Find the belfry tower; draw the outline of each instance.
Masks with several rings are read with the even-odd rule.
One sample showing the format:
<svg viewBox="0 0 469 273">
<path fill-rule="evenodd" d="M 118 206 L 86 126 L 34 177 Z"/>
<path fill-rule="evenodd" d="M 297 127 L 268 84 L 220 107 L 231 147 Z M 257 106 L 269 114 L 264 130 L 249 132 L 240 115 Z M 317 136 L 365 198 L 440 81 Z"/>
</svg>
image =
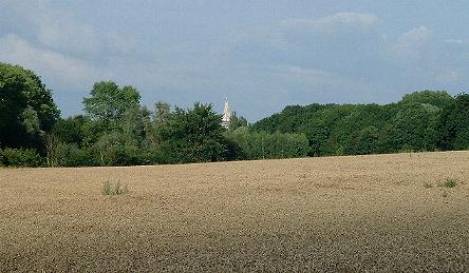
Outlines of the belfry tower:
<svg viewBox="0 0 469 273">
<path fill-rule="evenodd" d="M 229 99 L 225 98 L 224 111 L 222 119 L 222 126 L 227 129 L 228 129 L 230 124 L 231 120 L 232 113 L 229 105 L 228 100 Z"/>
</svg>

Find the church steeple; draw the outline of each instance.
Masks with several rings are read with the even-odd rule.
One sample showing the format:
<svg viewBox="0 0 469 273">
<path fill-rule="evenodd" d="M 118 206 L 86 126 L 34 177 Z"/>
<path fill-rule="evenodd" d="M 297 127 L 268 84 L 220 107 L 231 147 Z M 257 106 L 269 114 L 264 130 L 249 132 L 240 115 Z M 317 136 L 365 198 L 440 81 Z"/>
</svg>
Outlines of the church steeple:
<svg viewBox="0 0 469 273">
<path fill-rule="evenodd" d="M 229 105 L 228 100 L 229 99 L 225 98 L 224 111 L 222 119 L 222 126 L 228 129 L 230 124 L 231 120 L 232 113 Z"/>
</svg>

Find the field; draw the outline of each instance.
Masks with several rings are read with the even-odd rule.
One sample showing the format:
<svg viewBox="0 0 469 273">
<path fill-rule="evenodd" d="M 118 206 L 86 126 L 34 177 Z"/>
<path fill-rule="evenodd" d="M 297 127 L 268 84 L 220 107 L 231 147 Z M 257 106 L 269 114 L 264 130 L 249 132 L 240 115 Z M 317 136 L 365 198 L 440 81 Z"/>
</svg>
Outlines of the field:
<svg viewBox="0 0 469 273">
<path fill-rule="evenodd" d="M 279 160 L 141 167 L 99 168 L 0 169 L 0 272 L 469 272 L 469 152 L 451 152 Z M 104 181 L 120 182 L 128 186 L 129 193 L 106 197 L 102 192 Z"/>
</svg>

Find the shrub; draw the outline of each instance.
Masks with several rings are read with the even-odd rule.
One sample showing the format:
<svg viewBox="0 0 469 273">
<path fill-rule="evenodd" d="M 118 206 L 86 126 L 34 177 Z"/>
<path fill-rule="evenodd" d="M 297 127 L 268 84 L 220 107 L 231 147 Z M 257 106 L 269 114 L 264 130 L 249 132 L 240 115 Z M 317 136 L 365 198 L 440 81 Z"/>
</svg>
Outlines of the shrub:
<svg viewBox="0 0 469 273">
<path fill-rule="evenodd" d="M 10 148 L 6 148 L 1 152 L 0 157 L 1 163 L 6 166 L 25 167 L 36 167 L 42 165 L 42 159 L 38 153 L 33 149 L 26 149 L 22 148 L 18 149 Z"/>
<path fill-rule="evenodd" d="M 108 196 L 120 195 L 128 193 L 128 189 L 127 185 L 122 185 L 121 186 L 120 181 L 114 182 L 109 181 L 104 182 L 102 191 L 103 195 L 110 195 Z"/>
<path fill-rule="evenodd" d="M 56 152 L 57 162 L 59 166 L 71 167 L 84 166 L 92 166 L 96 165 L 94 158 L 89 150 L 85 148 L 79 148 L 78 145 L 74 144 L 59 143 L 56 148 Z"/>
<path fill-rule="evenodd" d="M 107 166 L 117 166 L 140 165 L 145 163 L 145 157 L 146 155 L 133 139 L 128 139 L 123 133 L 113 132 L 101 136 L 97 142 L 91 147 L 92 154 L 91 156 L 96 159 L 98 165 Z"/>
</svg>

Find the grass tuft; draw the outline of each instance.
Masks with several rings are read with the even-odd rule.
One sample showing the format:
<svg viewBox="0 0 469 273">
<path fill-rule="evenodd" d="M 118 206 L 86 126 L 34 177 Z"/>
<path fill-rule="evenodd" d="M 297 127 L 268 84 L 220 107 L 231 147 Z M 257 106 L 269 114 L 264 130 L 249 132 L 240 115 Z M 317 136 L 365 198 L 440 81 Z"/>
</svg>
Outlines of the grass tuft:
<svg viewBox="0 0 469 273">
<path fill-rule="evenodd" d="M 440 184 L 441 187 L 452 188 L 456 187 L 457 185 L 457 181 L 455 179 L 451 178 L 447 178 L 442 184 Z"/>
<path fill-rule="evenodd" d="M 103 195 L 110 195 L 108 196 L 120 195 L 128 193 L 128 189 L 127 185 L 123 185 L 119 182 L 121 181 L 113 182 L 112 182 L 108 180 L 104 182 L 102 190 Z"/>
</svg>

